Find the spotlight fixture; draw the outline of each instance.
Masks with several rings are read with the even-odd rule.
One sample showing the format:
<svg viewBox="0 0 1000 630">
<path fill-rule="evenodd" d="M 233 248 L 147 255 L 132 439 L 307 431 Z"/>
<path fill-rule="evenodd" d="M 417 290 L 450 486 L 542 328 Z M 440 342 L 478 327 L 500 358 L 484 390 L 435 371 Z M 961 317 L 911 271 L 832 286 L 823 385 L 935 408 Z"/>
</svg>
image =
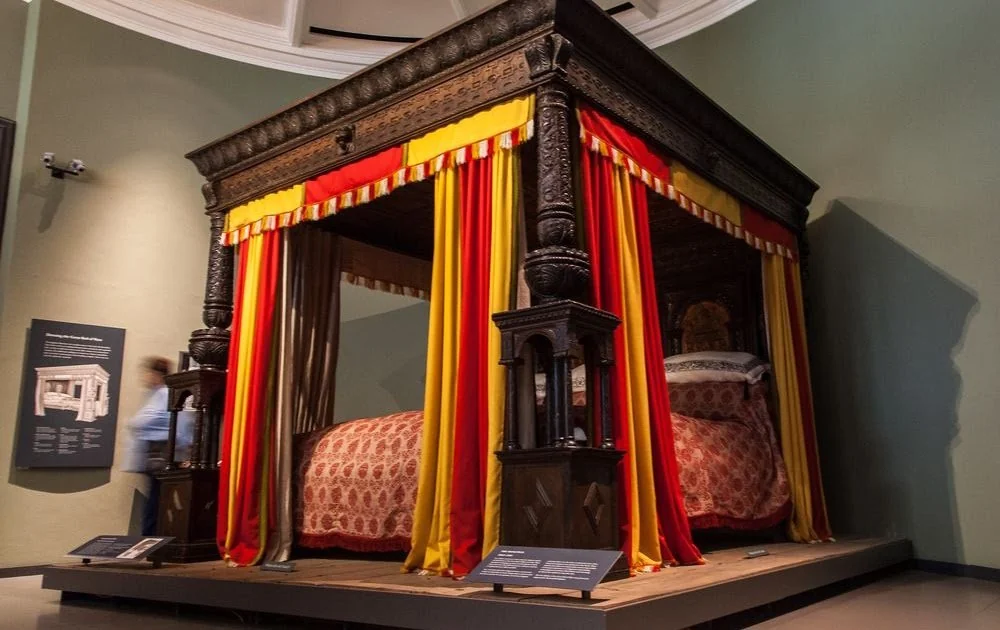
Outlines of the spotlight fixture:
<svg viewBox="0 0 1000 630">
<path fill-rule="evenodd" d="M 84 172 L 86 167 L 81 159 L 73 159 L 65 166 L 60 166 L 55 164 L 55 155 L 51 152 L 44 152 L 42 158 L 43 165 L 51 171 L 51 175 L 56 178 L 63 179 L 66 174 L 77 176 Z"/>
</svg>

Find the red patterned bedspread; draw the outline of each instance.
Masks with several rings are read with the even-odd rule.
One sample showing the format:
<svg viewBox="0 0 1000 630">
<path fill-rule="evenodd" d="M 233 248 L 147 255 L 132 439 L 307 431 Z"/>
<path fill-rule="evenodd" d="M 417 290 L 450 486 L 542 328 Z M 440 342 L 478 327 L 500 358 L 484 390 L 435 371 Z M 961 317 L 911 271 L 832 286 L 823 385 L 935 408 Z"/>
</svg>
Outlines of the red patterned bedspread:
<svg viewBox="0 0 1000 630">
<path fill-rule="evenodd" d="M 354 551 L 409 551 L 412 519 L 416 498 L 421 441 L 423 412 L 411 411 L 378 418 L 355 420 L 307 435 L 297 444 L 296 495 L 295 521 L 298 545 L 315 548 L 336 547 Z"/>
<path fill-rule="evenodd" d="M 776 525 L 788 515 L 790 510 L 790 494 L 786 470 L 769 416 L 763 387 L 755 387 L 748 401 L 743 399 L 743 384 L 706 383 L 686 388 L 671 385 L 671 401 L 674 408 L 687 412 L 696 411 L 715 420 L 672 413 L 675 445 L 686 509 L 693 530 L 723 527 L 746 530 L 767 528 Z"/>
<path fill-rule="evenodd" d="M 410 411 L 373 419 L 355 420 L 305 436 L 296 446 L 296 532 L 299 545 L 315 548 L 337 547 L 354 551 L 405 551 L 409 549 L 418 478 L 423 412 Z M 757 387 L 749 400 L 743 400 L 742 384 L 723 384 L 713 390 L 706 383 L 686 388 L 671 386 L 671 403 L 684 412 L 696 410 L 717 419 L 698 418 L 672 413 L 681 487 L 692 528 L 762 529 L 778 524 L 790 511 L 787 475 L 768 414 L 763 389 Z M 721 418 L 736 413 L 738 417 Z"/>
</svg>

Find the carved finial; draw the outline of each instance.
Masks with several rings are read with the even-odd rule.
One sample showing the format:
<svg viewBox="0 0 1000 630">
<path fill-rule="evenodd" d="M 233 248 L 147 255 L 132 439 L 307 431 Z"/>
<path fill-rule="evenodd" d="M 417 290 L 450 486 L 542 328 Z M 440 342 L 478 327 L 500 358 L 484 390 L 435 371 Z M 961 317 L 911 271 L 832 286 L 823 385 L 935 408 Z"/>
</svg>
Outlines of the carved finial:
<svg viewBox="0 0 1000 630">
<path fill-rule="evenodd" d="M 529 68 L 529 75 L 532 79 L 551 72 L 566 74 L 566 67 L 573 52 L 573 44 L 562 36 L 555 33 L 551 33 L 530 42 L 526 47 L 524 52 Z"/>
</svg>

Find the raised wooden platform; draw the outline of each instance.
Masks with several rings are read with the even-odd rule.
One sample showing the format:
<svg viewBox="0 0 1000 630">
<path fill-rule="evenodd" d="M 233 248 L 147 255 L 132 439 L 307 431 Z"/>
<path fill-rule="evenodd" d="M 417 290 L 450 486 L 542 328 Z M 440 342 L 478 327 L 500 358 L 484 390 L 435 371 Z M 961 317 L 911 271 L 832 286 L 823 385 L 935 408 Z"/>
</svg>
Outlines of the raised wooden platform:
<svg viewBox="0 0 1000 630">
<path fill-rule="evenodd" d="M 510 587 L 503 593 L 493 593 L 491 587 L 451 579 L 400 573 L 399 562 L 346 559 L 304 559 L 296 561 L 296 573 L 263 572 L 258 568 L 231 569 L 218 562 L 162 566 L 126 564 L 59 565 L 45 568 L 42 588 L 102 596 L 112 596 L 405 628 L 433 630 L 442 629 L 593 630 L 642 628 L 655 618 L 657 628 L 684 628 L 763 605 L 908 561 L 912 554 L 909 540 L 863 539 L 816 545 L 780 544 L 763 546 L 771 555 L 745 560 L 745 548 L 707 553 L 705 566 L 670 568 L 600 586 L 589 601 L 582 600 L 580 594 L 552 589 Z"/>
</svg>

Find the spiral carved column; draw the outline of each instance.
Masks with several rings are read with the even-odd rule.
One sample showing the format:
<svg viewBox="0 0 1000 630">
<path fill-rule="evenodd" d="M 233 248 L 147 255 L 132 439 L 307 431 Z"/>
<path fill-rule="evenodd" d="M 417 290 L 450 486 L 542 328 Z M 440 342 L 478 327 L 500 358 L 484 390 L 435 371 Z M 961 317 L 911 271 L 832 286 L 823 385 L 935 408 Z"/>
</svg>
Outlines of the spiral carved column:
<svg viewBox="0 0 1000 630">
<path fill-rule="evenodd" d="M 211 237 L 203 314 L 203 321 L 207 328 L 193 331 L 189 343 L 189 352 L 203 369 L 225 371 L 227 366 L 230 336 L 229 327 L 232 321 L 233 301 L 233 258 L 231 250 L 222 244 L 221 237 L 226 213 L 222 211 L 213 211 L 209 213 L 211 224 Z"/>
</svg>

